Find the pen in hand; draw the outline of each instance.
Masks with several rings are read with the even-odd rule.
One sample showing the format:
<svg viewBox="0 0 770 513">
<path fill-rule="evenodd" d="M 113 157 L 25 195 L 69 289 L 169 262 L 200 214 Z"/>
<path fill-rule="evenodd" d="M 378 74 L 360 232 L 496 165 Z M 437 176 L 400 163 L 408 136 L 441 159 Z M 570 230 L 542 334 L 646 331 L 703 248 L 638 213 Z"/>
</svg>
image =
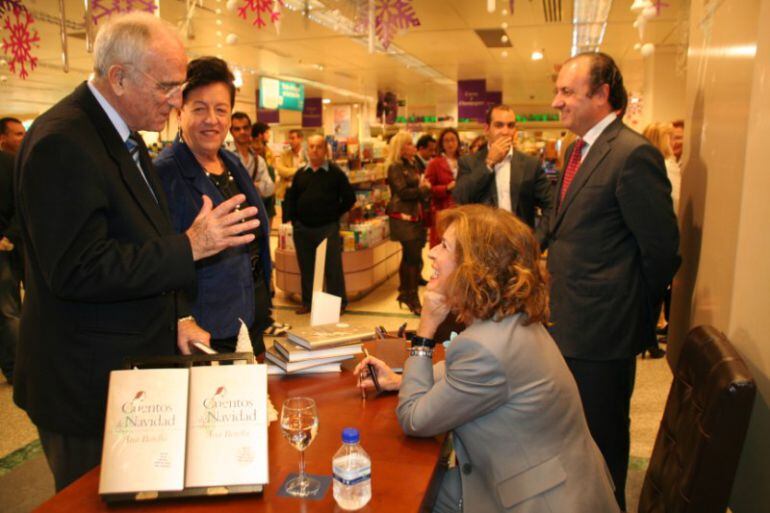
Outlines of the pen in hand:
<svg viewBox="0 0 770 513">
<path fill-rule="evenodd" d="M 367 370 L 370 376 L 375 387 L 376 393 L 379 394 L 382 390 L 379 383 L 376 372 L 375 366 L 371 363 L 367 363 Z M 363 351 L 366 357 L 370 356 L 366 348 L 363 348 Z"/>
</svg>

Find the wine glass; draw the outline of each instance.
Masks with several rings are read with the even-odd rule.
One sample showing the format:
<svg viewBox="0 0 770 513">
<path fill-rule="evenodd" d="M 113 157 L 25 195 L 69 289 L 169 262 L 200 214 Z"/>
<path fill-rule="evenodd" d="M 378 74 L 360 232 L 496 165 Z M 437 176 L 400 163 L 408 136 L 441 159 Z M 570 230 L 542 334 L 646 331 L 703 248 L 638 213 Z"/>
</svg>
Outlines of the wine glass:
<svg viewBox="0 0 770 513">
<path fill-rule="evenodd" d="M 300 452 L 299 475 L 287 483 L 286 490 L 290 495 L 298 497 L 307 497 L 317 492 L 320 487 L 319 481 L 306 476 L 305 471 L 304 451 L 311 443 L 317 434 L 319 421 L 315 401 L 307 397 L 295 397 L 284 400 L 281 415 L 281 432 L 290 444 Z"/>
</svg>

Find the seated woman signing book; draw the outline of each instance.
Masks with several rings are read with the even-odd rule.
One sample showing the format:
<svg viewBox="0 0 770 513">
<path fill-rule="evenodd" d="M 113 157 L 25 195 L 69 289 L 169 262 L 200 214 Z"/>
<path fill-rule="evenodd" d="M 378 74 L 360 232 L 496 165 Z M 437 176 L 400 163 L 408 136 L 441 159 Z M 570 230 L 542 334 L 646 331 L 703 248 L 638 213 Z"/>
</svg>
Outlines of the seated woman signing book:
<svg viewBox="0 0 770 513">
<path fill-rule="evenodd" d="M 603 459 L 588 430 L 576 384 L 560 352 L 543 325 L 549 316 L 547 275 L 539 262 L 540 251 L 530 228 L 507 211 L 480 205 L 468 205 L 444 211 L 439 217 L 438 228 L 443 234 L 440 244 L 430 250 L 434 273 L 427 287 L 420 322 L 402 378 L 375 357 L 365 358 L 355 370 L 359 373 L 373 363 L 381 388 L 399 391 L 398 419 L 406 435 L 427 437 L 451 431 L 458 464 L 444 475 L 434 511 L 517 512 L 567 511 L 571 513 L 618 512 L 610 477 Z M 433 366 L 432 357 L 435 330 L 451 310 L 468 327 L 452 340 L 446 352 L 446 360 Z M 366 378 L 360 386 L 373 387 L 372 379 Z"/>
</svg>

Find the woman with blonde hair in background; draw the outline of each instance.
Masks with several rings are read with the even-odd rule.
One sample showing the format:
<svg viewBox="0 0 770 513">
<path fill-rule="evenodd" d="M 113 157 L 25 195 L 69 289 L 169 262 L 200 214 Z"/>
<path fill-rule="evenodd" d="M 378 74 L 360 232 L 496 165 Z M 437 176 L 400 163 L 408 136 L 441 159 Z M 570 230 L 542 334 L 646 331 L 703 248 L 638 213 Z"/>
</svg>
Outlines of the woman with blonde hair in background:
<svg viewBox="0 0 770 513">
<path fill-rule="evenodd" d="M 397 299 L 399 305 L 404 304 L 416 315 L 420 315 L 421 307 L 418 292 L 422 249 L 425 239 L 425 229 L 423 225 L 421 203 L 430 196 L 430 185 L 420 174 L 414 162 L 416 148 L 409 133 L 400 131 L 391 138 L 385 163 L 387 171 L 391 197 L 387 210 L 390 226 L 390 239 L 402 243 L 402 258 L 399 268 L 399 293 Z"/>
<path fill-rule="evenodd" d="M 674 130 L 673 124 L 660 122 L 648 125 L 642 135 L 649 140 L 663 155 L 667 175 L 671 184 L 671 193 L 674 211 L 678 215 L 681 178 L 681 171 L 673 151 L 671 140 Z M 666 291 L 664 299 L 664 313 L 665 325 L 657 329 L 658 335 L 664 336 L 663 343 L 667 332 L 671 298 L 671 288 L 670 284 Z M 642 353 L 643 358 L 649 354 L 651 359 L 662 358 L 667 353 L 656 343 Z"/>
<path fill-rule="evenodd" d="M 645 128 L 643 135 L 646 138 L 660 151 L 664 158 L 667 175 L 671 184 L 671 194 L 674 208 L 674 212 L 678 215 L 678 208 L 680 192 L 681 178 L 681 170 L 672 149 L 671 140 L 674 130 L 673 124 L 669 123 L 652 123 Z"/>
</svg>

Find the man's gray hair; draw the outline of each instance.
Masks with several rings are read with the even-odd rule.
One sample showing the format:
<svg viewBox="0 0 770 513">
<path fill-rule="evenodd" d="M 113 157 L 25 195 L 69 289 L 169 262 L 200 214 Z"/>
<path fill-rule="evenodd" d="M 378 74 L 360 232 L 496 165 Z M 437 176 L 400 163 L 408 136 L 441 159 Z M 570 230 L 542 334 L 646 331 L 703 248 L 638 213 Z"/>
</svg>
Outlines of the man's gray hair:
<svg viewBox="0 0 770 513">
<path fill-rule="evenodd" d="M 97 76 L 101 77 L 106 76 L 110 66 L 117 64 L 140 64 L 154 36 L 160 31 L 164 31 L 177 37 L 173 27 L 164 21 L 146 12 L 132 12 L 122 15 L 114 16 L 98 31 L 94 44 L 94 70 Z"/>
</svg>

